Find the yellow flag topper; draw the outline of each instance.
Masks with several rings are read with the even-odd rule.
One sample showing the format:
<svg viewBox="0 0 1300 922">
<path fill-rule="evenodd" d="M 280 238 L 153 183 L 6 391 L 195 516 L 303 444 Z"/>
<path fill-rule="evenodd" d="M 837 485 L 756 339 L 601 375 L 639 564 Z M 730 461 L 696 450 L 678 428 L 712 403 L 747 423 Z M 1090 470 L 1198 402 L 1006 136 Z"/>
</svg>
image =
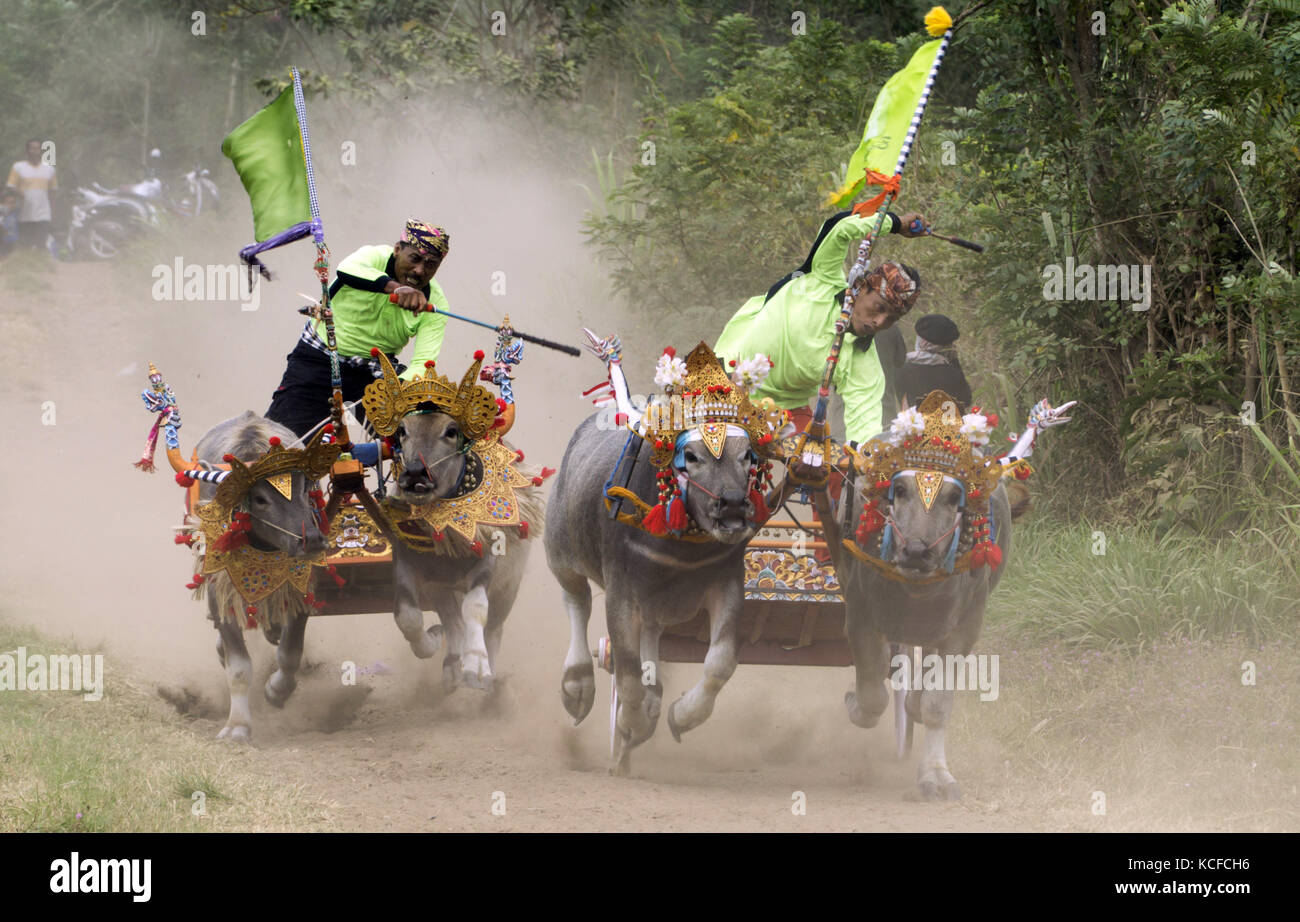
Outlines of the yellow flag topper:
<svg viewBox="0 0 1300 922">
<path fill-rule="evenodd" d="M 849 161 L 844 185 L 829 195 L 823 204 L 827 206 L 847 207 L 862 190 L 869 170 L 880 177 L 873 185 L 881 185 L 896 172 L 896 164 L 914 114 L 918 108 L 942 44 L 940 38 L 952 27 L 952 19 L 942 7 L 934 7 L 925 17 L 926 30 L 936 39 L 921 45 L 903 69 L 891 76 L 879 93 L 865 127 L 861 142 Z"/>
</svg>

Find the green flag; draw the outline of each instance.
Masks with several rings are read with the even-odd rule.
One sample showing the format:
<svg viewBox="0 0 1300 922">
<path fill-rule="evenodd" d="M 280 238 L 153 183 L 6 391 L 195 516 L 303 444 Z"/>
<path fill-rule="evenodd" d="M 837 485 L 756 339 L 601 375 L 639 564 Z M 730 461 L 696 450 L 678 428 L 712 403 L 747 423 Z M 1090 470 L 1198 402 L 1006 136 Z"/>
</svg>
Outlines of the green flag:
<svg viewBox="0 0 1300 922">
<path fill-rule="evenodd" d="M 310 222 L 312 217 L 306 164 L 301 129 L 294 103 L 294 89 L 291 84 L 272 102 L 233 130 L 223 141 L 221 150 L 232 162 L 246 190 L 252 206 L 256 240 L 260 243 L 297 226 Z"/>
<path fill-rule="evenodd" d="M 829 195 L 824 204 L 847 207 L 862 189 L 867 168 L 890 177 L 894 174 L 899 154 L 913 116 L 918 106 L 929 73 L 941 44 L 939 39 L 921 45 L 904 68 L 890 77 L 878 95 L 865 128 L 862 140 L 849 162 L 843 186 Z"/>
</svg>

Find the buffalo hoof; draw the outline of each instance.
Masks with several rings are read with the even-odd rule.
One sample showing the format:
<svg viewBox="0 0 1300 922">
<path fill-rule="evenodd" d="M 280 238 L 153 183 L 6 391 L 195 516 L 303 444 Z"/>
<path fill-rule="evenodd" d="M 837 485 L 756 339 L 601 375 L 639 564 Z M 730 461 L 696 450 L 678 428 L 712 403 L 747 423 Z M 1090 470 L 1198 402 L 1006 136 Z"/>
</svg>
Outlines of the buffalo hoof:
<svg viewBox="0 0 1300 922">
<path fill-rule="evenodd" d="M 931 781 L 925 781 L 918 784 L 920 795 L 925 801 L 944 801 L 955 802 L 961 799 L 962 793 L 959 785 L 955 780 L 942 785 Z"/>
<path fill-rule="evenodd" d="M 681 743 L 682 739 L 681 736 L 682 732 L 674 717 L 675 703 L 669 707 L 666 716 L 666 723 L 675 741 Z"/>
<path fill-rule="evenodd" d="M 295 689 L 297 684 L 294 678 L 278 670 L 267 680 L 264 690 L 266 699 L 273 707 L 282 708 Z"/>
<path fill-rule="evenodd" d="M 850 691 L 845 693 L 844 701 L 849 719 L 854 725 L 867 729 L 874 728 L 878 723 L 887 705 L 888 700 L 882 688 L 882 694 L 879 702 L 870 702 L 868 709 L 862 707 L 856 692 Z M 880 705 L 879 710 L 874 706 Z"/>
<path fill-rule="evenodd" d="M 594 669 L 590 661 L 565 668 L 562 683 L 562 700 L 566 710 L 574 720 L 575 726 L 581 723 L 592 709 L 595 697 Z"/>
<path fill-rule="evenodd" d="M 462 655 L 462 664 L 461 679 L 469 687 L 485 691 L 491 687 L 492 675 L 488 658 L 486 652 L 465 651 Z"/>
<path fill-rule="evenodd" d="M 433 625 L 418 635 L 416 640 L 410 642 L 411 649 L 418 658 L 426 659 L 434 656 L 441 647 L 442 635 L 443 630 L 441 625 Z"/>
<path fill-rule="evenodd" d="M 246 725 L 227 725 L 217 734 L 217 739 L 229 742 L 251 743 L 251 729 Z"/>
</svg>

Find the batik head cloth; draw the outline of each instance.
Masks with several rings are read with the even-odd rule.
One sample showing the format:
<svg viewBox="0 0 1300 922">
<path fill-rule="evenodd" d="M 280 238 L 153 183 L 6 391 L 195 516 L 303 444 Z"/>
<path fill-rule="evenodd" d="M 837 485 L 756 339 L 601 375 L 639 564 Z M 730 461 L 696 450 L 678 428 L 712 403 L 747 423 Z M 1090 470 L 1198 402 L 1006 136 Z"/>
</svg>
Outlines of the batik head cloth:
<svg viewBox="0 0 1300 922">
<path fill-rule="evenodd" d="M 872 287 L 879 291 L 888 312 L 896 318 L 902 317 L 914 306 L 918 295 L 918 287 L 917 280 L 911 277 L 897 262 L 887 261 L 878 266 L 871 274 L 869 280 Z"/>
<path fill-rule="evenodd" d="M 406 222 L 405 230 L 402 238 L 404 242 L 429 255 L 445 256 L 449 248 L 449 234 L 442 228 L 411 219 Z"/>
</svg>

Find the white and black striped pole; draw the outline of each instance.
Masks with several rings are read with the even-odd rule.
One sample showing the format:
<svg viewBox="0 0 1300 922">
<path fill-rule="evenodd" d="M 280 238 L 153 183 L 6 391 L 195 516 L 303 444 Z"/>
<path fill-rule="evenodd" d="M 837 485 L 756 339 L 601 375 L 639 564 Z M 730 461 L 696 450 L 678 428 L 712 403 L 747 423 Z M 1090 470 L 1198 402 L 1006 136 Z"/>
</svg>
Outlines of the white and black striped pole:
<svg viewBox="0 0 1300 922">
<path fill-rule="evenodd" d="M 825 422 L 829 404 L 829 392 L 852 311 L 854 298 L 860 282 L 866 275 L 870 262 L 870 254 L 875 240 L 880 233 L 889 207 L 897 193 L 890 191 L 876 214 L 876 222 L 871 234 L 863 239 L 849 276 L 849 283 L 843 302 L 840 316 L 836 322 L 836 336 L 829 355 L 818 395 L 818 400 L 811 428 Z M 899 154 L 894 176 L 901 176 L 905 167 L 938 72 L 952 36 L 951 19 L 943 33 Z"/>
</svg>

